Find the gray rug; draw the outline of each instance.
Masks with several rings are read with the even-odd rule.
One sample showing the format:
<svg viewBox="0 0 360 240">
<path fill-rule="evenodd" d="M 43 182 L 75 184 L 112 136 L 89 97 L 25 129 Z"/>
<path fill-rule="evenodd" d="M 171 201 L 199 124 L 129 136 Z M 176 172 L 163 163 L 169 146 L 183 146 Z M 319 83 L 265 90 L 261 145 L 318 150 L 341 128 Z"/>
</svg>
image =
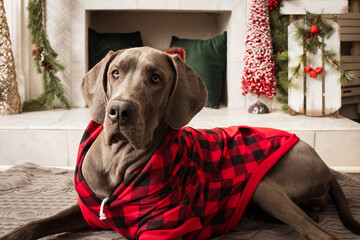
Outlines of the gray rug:
<svg viewBox="0 0 360 240">
<path fill-rule="evenodd" d="M 14 167 L 0 174 L 0 235 L 1 235 L 19 225 L 32 220 L 49 216 L 72 204 L 76 201 L 77 194 L 74 189 L 73 184 L 73 171 L 46 168 L 30 163 L 26 163 Z M 304 239 L 302 236 L 286 225 L 279 223 L 273 223 L 260 220 L 254 220 L 244 216 L 234 231 L 212 239 L 223 240 L 238 239 L 267 240 L 275 239 L 279 240 L 284 239 Z M 344 228 L 339 218 L 335 206 L 329 198 L 329 205 L 320 214 L 320 219 L 319 224 L 326 229 L 342 239 L 360 239 L 360 236 L 354 235 L 348 230 Z M 354 216 L 360 221 L 360 180 L 349 175 L 336 173 L 336 176 L 340 183 L 345 193 Z M 91 230 L 84 232 L 69 233 L 54 235 L 43 239 L 65 239 L 69 240 L 82 239 L 96 240 L 109 239 L 125 239 L 113 231 L 104 231 Z"/>
</svg>

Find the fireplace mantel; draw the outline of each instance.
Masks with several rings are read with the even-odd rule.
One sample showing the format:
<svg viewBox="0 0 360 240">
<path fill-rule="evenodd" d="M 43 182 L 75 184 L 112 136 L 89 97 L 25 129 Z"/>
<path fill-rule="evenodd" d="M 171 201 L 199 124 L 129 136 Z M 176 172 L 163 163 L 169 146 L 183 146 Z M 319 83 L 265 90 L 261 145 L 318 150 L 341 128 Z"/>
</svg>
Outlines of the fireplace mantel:
<svg viewBox="0 0 360 240">
<path fill-rule="evenodd" d="M 181 11 L 186 12 L 205 12 L 214 13 L 229 12 L 229 19 L 224 29 L 228 32 L 227 71 L 226 69 L 227 81 L 227 106 L 230 108 L 245 108 L 245 99 L 241 94 L 241 82 L 242 66 L 247 17 L 247 0 L 199 0 L 195 1 L 189 0 L 175 0 L 171 1 L 163 0 L 153 0 L 155 1 L 139 0 L 135 1 L 131 0 L 109 0 L 105 1 L 97 0 L 73 0 L 71 3 L 71 53 L 72 65 L 71 76 L 71 100 L 73 104 L 79 105 L 83 105 L 83 100 L 80 91 L 80 80 L 86 72 L 86 56 L 87 52 L 86 39 L 86 30 L 89 23 L 87 22 L 87 11 L 104 10 L 145 11 L 177 12 Z"/>
</svg>

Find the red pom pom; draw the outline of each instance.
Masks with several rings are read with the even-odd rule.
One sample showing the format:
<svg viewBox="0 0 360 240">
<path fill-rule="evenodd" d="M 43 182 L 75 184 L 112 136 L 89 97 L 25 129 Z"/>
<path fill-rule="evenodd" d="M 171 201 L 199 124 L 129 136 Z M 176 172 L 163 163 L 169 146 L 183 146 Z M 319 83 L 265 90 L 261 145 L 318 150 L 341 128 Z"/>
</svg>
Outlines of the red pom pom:
<svg viewBox="0 0 360 240">
<path fill-rule="evenodd" d="M 319 32 L 319 29 L 317 25 L 312 25 L 310 28 L 310 32 L 313 34 L 315 34 Z"/>
<path fill-rule="evenodd" d="M 323 70 L 323 68 L 321 67 L 317 67 L 314 71 L 318 74 L 320 74 Z"/>
<path fill-rule="evenodd" d="M 312 78 L 316 78 L 318 74 L 314 71 L 310 71 L 309 74 L 310 77 Z"/>
<path fill-rule="evenodd" d="M 308 73 L 313 70 L 310 66 L 305 66 L 304 68 L 305 72 L 309 72 Z"/>
</svg>

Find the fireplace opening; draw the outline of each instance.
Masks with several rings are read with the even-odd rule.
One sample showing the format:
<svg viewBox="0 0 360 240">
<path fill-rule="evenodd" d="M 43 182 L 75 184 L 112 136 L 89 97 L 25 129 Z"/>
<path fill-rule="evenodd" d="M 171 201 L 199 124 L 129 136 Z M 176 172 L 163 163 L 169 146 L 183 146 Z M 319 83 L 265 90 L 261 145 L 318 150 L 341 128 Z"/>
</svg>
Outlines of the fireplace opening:
<svg viewBox="0 0 360 240">
<path fill-rule="evenodd" d="M 85 33 L 88 34 L 89 27 L 99 33 L 127 33 L 140 32 L 141 39 L 144 46 L 150 46 L 160 50 L 169 49 L 172 37 L 173 36 L 184 39 L 197 39 L 206 40 L 222 34 L 228 29 L 232 11 L 156 11 L 144 10 L 146 11 L 112 10 L 87 10 L 85 15 L 86 25 L 86 29 Z M 220 105 L 227 105 L 227 79 L 226 74 L 227 70 L 225 65 L 224 74 L 222 84 Z M 89 60 L 88 51 L 86 51 L 86 69 L 89 69 Z M 88 43 L 86 42 L 86 49 L 88 49 Z M 86 36 L 85 40 L 88 40 L 88 36 Z"/>
</svg>

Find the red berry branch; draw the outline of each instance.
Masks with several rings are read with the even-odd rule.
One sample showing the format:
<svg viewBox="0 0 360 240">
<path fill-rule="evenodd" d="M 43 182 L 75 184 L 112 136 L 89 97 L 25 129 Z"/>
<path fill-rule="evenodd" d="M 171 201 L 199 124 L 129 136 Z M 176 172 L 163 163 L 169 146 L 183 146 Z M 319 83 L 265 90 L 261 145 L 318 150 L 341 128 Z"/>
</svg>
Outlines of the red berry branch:
<svg viewBox="0 0 360 240">
<path fill-rule="evenodd" d="M 275 10 L 276 6 L 277 8 L 278 2 L 277 0 L 269 0 L 269 4 L 268 7 L 270 11 L 271 11 Z"/>
</svg>

